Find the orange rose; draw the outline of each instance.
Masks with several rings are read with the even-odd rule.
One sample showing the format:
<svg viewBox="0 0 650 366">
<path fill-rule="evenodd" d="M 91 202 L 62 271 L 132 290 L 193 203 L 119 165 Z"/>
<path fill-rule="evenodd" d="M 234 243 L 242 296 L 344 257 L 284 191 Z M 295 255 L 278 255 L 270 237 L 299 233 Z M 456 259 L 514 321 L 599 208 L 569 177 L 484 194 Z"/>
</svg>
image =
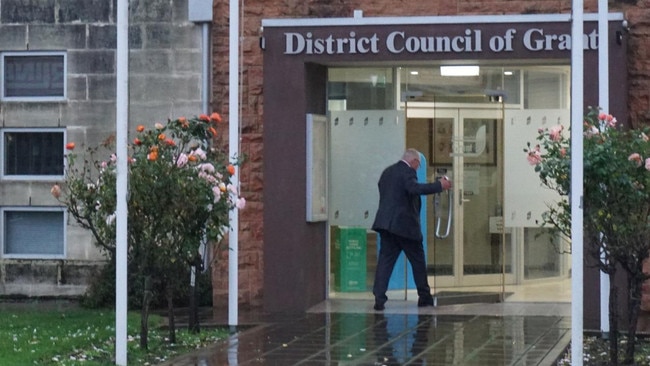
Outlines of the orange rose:
<svg viewBox="0 0 650 366">
<path fill-rule="evenodd" d="M 208 127 L 208 130 L 213 137 L 217 135 L 217 133 L 216 129 L 212 127 Z"/>
<path fill-rule="evenodd" d="M 158 152 L 158 146 L 155 145 L 150 148 L 150 152 Z"/>
<path fill-rule="evenodd" d="M 142 142 L 139 138 L 135 138 L 133 142 L 134 142 L 134 144 L 139 146 L 140 144 L 141 146 Z"/>
<path fill-rule="evenodd" d="M 200 114 L 199 117 L 199 119 L 205 122 L 209 122 L 210 121 L 210 117 L 205 114 Z"/>
<path fill-rule="evenodd" d="M 166 135 L 162 133 L 158 135 L 158 140 L 162 141 L 166 139 Z"/>
<path fill-rule="evenodd" d="M 235 173 L 235 167 L 231 164 L 227 166 L 227 170 L 230 175 L 234 175 Z"/>
<path fill-rule="evenodd" d="M 75 148 L 75 144 L 74 142 L 70 142 L 66 144 L 65 148 L 68 150 L 73 150 Z"/>
<path fill-rule="evenodd" d="M 152 151 L 147 155 L 147 159 L 151 161 L 153 161 L 157 160 L 158 156 L 158 152 L 156 151 Z"/>
<path fill-rule="evenodd" d="M 197 161 L 197 157 L 194 155 L 189 155 L 188 158 L 189 161 L 192 162 L 193 162 Z"/>
<path fill-rule="evenodd" d="M 171 139 L 166 139 L 165 142 L 168 146 L 176 146 L 174 141 Z"/>
<path fill-rule="evenodd" d="M 222 122 L 222 119 L 219 113 L 214 112 L 214 113 L 211 114 L 210 119 L 218 123 Z"/>
<path fill-rule="evenodd" d="M 139 132 L 143 132 L 145 128 L 143 125 L 139 125 L 136 127 L 136 131 Z"/>
</svg>

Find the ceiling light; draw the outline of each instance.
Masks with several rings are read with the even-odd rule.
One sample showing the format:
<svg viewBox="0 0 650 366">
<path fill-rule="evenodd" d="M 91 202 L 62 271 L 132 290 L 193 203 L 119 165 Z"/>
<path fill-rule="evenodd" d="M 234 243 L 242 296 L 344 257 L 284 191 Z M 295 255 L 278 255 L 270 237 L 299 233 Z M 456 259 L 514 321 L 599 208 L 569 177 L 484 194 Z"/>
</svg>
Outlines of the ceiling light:
<svg viewBox="0 0 650 366">
<path fill-rule="evenodd" d="M 513 74 L 513 72 L 511 71 L 504 71 L 504 75 L 508 76 L 512 76 Z"/>
<path fill-rule="evenodd" d="M 416 70 L 413 70 L 409 72 L 411 73 L 409 74 L 413 75 L 417 75 L 420 73 Z"/>
<path fill-rule="evenodd" d="M 440 66 L 440 72 L 442 76 L 479 76 L 479 66 Z"/>
</svg>

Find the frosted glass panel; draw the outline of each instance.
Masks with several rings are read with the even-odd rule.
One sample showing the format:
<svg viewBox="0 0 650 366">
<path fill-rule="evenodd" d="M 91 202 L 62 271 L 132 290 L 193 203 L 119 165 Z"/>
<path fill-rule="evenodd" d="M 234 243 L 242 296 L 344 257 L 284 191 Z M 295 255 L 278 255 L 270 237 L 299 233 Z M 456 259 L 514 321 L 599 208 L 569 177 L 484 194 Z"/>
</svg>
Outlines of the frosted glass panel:
<svg viewBox="0 0 650 366">
<path fill-rule="evenodd" d="M 332 112 L 330 116 L 331 146 L 330 153 L 331 165 L 329 221 L 331 226 L 358 226 L 370 229 L 377 209 L 379 197 L 377 183 L 383 169 L 400 159 L 405 147 L 405 127 L 403 111 L 387 110 L 389 111 L 354 111 Z"/>
<path fill-rule="evenodd" d="M 548 128 L 561 124 L 565 126 L 564 133 L 568 135 L 570 122 L 570 111 L 562 109 L 558 110 L 506 110 L 504 126 L 504 156 L 505 176 L 504 218 L 506 227 L 539 227 L 542 214 L 548 210 L 548 205 L 558 201 L 560 197 L 555 191 L 542 186 L 539 177 L 527 160 L 523 150 L 528 142 L 535 146 L 539 128 Z"/>
</svg>

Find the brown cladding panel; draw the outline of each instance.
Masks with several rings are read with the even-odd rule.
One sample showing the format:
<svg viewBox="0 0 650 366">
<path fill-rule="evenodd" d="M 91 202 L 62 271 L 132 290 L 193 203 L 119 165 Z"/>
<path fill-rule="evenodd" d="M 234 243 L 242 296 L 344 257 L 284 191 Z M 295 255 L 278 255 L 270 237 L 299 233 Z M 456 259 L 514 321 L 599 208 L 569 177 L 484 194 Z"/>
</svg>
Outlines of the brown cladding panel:
<svg viewBox="0 0 650 366">
<path fill-rule="evenodd" d="M 269 311 L 302 311 L 325 299 L 325 223 L 306 223 L 306 202 L 306 128 L 305 115 L 309 112 L 324 114 L 325 102 L 326 69 L 316 65 L 307 65 L 299 59 L 275 63 L 275 67 L 265 67 L 264 84 L 265 93 L 264 164 L 265 189 L 264 202 L 265 211 L 264 252 L 265 260 L 264 283 L 264 308 Z"/>
</svg>

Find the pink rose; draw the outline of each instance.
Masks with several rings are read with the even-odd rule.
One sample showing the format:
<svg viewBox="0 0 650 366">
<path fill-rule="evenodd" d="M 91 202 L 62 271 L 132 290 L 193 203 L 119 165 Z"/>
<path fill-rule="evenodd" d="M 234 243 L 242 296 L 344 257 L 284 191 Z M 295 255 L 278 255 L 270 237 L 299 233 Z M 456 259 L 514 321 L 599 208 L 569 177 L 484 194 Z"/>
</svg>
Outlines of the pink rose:
<svg viewBox="0 0 650 366">
<path fill-rule="evenodd" d="M 637 167 L 639 167 L 643 164 L 643 160 L 639 153 L 632 153 L 628 158 L 628 160 L 636 164 Z"/>
<path fill-rule="evenodd" d="M 550 138 L 553 141 L 559 141 L 561 138 L 561 131 L 562 133 L 564 127 L 561 125 L 554 126 L 556 127 L 551 128 L 549 132 Z"/>
<path fill-rule="evenodd" d="M 542 159 L 540 151 L 536 150 L 532 150 L 528 152 L 527 159 L 530 165 L 537 165 L 541 163 Z"/>
</svg>

